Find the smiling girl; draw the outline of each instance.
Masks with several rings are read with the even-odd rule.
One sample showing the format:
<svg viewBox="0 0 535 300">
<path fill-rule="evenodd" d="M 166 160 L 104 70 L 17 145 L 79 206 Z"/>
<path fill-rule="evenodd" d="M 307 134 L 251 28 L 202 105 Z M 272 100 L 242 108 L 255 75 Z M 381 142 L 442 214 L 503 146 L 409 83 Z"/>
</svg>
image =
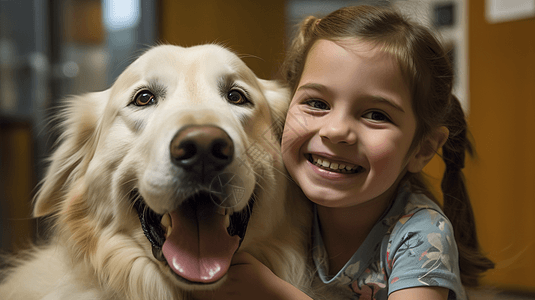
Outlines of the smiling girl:
<svg viewBox="0 0 535 300">
<path fill-rule="evenodd" d="M 481 272 L 493 267 L 493 263 L 480 253 L 472 210 L 462 174 L 465 152 L 471 150 L 465 118 L 459 102 L 452 94 L 453 72 L 446 52 L 429 30 L 408 20 L 391 9 L 367 6 L 341 8 L 322 19 L 310 17 L 304 21 L 285 61 L 284 73 L 294 93 L 288 114 L 282 141 L 283 159 L 290 174 L 314 205 L 316 213 L 313 236 L 313 258 L 322 284 L 329 293 L 345 299 L 466 299 L 463 285 L 476 286 Z M 442 188 L 444 204 L 442 209 L 424 181 L 422 170 L 440 148 L 446 167 Z"/>
</svg>

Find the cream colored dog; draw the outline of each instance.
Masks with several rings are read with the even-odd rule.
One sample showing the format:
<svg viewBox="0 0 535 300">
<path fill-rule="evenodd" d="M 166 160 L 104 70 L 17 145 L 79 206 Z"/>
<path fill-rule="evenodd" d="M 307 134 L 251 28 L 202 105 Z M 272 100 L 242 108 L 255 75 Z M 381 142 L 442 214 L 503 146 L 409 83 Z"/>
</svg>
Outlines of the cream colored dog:
<svg viewBox="0 0 535 300">
<path fill-rule="evenodd" d="M 279 144 L 282 125 L 289 101 L 288 91 L 273 82 L 258 79 L 235 54 L 219 46 L 205 45 L 188 48 L 167 45 L 154 47 L 129 66 L 110 89 L 70 99 L 63 110 L 63 130 L 58 147 L 51 158 L 51 164 L 36 198 L 34 216 L 51 216 L 55 232 L 48 245 L 31 250 L 27 255 L 12 262 L 13 267 L 4 272 L 0 290 L 1 299 L 188 299 L 188 291 L 196 289 L 212 289 L 223 283 L 235 251 L 247 251 L 273 270 L 275 274 L 299 287 L 306 285 L 306 245 L 308 238 L 310 214 L 307 202 L 289 180 L 282 164 Z"/>
</svg>

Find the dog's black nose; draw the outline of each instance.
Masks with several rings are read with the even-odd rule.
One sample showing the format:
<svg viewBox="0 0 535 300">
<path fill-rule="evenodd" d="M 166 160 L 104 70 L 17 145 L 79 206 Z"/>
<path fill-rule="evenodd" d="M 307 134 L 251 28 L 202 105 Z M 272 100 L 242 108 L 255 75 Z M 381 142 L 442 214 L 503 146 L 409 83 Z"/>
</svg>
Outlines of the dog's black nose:
<svg viewBox="0 0 535 300">
<path fill-rule="evenodd" d="M 202 175 L 221 170 L 232 162 L 234 151 L 233 141 L 223 129 L 213 125 L 192 125 L 181 129 L 176 134 L 172 140 L 170 146 L 171 159 L 175 165 Z"/>
</svg>

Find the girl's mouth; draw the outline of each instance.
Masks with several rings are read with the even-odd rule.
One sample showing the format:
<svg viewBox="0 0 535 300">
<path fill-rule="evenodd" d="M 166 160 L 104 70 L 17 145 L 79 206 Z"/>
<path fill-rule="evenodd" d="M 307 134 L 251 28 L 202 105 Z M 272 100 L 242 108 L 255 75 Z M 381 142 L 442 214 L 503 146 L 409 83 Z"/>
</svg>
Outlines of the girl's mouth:
<svg viewBox="0 0 535 300">
<path fill-rule="evenodd" d="M 325 158 L 316 156 L 317 155 L 308 154 L 307 157 L 308 161 L 317 166 L 325 170 L 338 173 L 349 174 L 355 174 L 364 171 L 364 167 L 352 164 L 346 164 L 342 163 L 332 162 Z"/>
</svg>

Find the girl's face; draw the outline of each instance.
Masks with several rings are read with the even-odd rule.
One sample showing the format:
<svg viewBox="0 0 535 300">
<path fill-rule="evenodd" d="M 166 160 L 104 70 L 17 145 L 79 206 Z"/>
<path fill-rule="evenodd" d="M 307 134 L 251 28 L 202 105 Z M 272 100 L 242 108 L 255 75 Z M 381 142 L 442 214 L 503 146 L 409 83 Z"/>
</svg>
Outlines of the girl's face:
<svg viewBox="0 0 535 300">
<path fill-rule="evenodd" d="M 414 154 L 408 154 L 416 129 L 416 122 L 411 105 L 411 94 L 394 57 L 368 42 L 352 39 L 339 42 L 319 40 L 313 46 L 308 55 L 302 75 L 289 109 L 282 141 L 283 160 L 290 174 L 311 201 L 326 207 L 350 207 L 374 200 L 380 200 L 383 205 L 391 200 L 400 178 L 405 174 L 407 166 L 414 158 Z"/>
</svg>

